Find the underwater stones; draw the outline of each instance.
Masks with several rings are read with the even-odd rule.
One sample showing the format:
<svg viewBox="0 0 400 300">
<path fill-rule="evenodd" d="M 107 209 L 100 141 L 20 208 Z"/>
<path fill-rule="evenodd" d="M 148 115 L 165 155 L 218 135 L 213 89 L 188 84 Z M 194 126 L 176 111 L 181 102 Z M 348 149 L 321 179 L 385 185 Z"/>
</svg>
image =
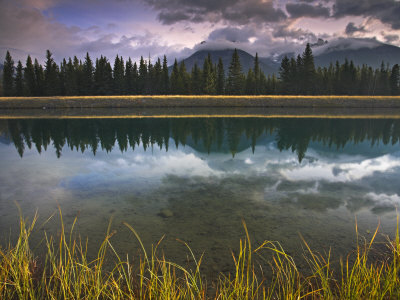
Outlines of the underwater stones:
<svg viewBox="0 0 400 300">
<path fill-rule="evenodd" d="M 173 217 L 173 212 L 169 209 L 162 209 L 157 215 L 163 218 L 168 218 Z"/>
</svg>

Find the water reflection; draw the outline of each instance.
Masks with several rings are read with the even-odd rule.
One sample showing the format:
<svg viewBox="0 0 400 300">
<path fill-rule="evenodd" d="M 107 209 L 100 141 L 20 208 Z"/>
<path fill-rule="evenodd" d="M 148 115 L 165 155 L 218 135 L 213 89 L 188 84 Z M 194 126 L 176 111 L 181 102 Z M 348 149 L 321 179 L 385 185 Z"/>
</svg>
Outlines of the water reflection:
<svg viewBox="0 0 400 300">
<path fill-rule="evenodd" d="M 110 153 L 117 146 L 123 153 L 129 148 L 134 149 L 138 146 L 142 146 L 144 150 L 156 147 L 168 151 L 171 139 L 176 147 L 189 145 L 199 151 L 209 152 L 229 152 L 233 155 L 251 146 L 253 153 L 259 140 L 268 138 L 275 140 L 278 150 L 290 150 L 296 153 L 300 162 L 303 160 L 311 141 L 339 149 L 350 143 L 356 145 L 367 140 L 371 146 L 381 143 L 385 145 L 398 143 L 400 135 L 400 120 L 380 119 L 275 119 L 249 118 L 188 118 L 186 119 L 110 119 L 56 120 L 52 119 L 32 120 L 4 120 L 0 122 L 0 131 L 12 141 L 22 158 L 26 147 L 30 149 L 34 146 L 40 154 L 52 143 L 58 158 L 62 155 L 62 148 L 66 145 L 72 150 L 83 151 L 90 151 L 95 155 L 99 148 Z"/>
<path fill-rule="evenodd" d="M 18 201 L 25 213 L 32 213 L 37 209 L 45 219 L 60 205 L 64 212 L 65 222 L 70 225 L 79 210 L 80 214 L 77 226 L 81 234 L 95 241 L 102 241 L 111 215 L 117 220 L 114 226 L 118 233 L 113 239 L 113 244 L 123 252 L 134 249 L 129 234 L 119 222 L 124 221 L 134 226 L 147 246 L 158 241 L 166 233 L 165 248 L 168 257 L 178 262 L 185 257 L 185 250 L 176 243 L 176 238 L 187 241 L 197 254 L 206 251 L 207 262 L 219 270 L 229 269 L 230 258 L 229 249 L 234 248 L 242 234 L 242 219 L 246 220 L 252 238 L 256 242 L 266 239 L 279 240 L 290 253 L 301 256 L 299 233 L 317 250 L 325 250 L 331 246 L 342 255 L 354 246 L 354 214 L 358 216 L 360 232 L 372 232 L 381 216 L 382 232 L 391 232 L 395 223 L 395 209 L 400 203 L 400 187 L 397 182 L 400 175 L 400 120 L 384 119 L 320 119 L 188 118 L 184 119 L 150 119 L 4 120 L 0 122 L 0 154 L 2 165 L 0 169 L 0 236 L 7 234 L 17 215 L 12 201 Z M 45 231 L 55 230 L 56 226 L 48 223 Z"/>
</svg>

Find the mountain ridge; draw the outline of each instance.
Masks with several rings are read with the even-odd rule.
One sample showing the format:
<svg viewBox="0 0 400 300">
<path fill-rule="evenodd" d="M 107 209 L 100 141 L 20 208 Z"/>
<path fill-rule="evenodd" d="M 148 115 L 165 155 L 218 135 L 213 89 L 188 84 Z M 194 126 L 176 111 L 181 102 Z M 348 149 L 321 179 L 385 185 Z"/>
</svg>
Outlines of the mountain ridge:
<svg viewBox="0 0 400 300">
<path fill-rule="evenodd" d="M 382 62 L 391 66 L 396 64 L 400 64 L 400 47 L 384 43 L 371 39 L 362 39 L 351 38 L 347 39 L 339 39 L 332 42 L 325 42 L 313 47 L 314 57 L 316 67 L 327 67 L 330 63 L 335 64 L 336 62 L 343 63 L 345 59 L 352 60 L 356 66 L 368 65 L 374 68 L 379 68 Z M 220 56 L 222 60 L 227 74 L 234 48 L 227 48 L 223 50 L 216 50 L 204 48 L 195 52 L 191 55 L 183 60 L 189 73 L 196 62 L 201 69 L 204 61 L 209 52 L 214 64 L 217 64 Z M 282 53 L 275 58 L 271 57 L 259 57 L 260 65 L 261 70 L 267 75 L 276 74 L 279 72 L 280 62 L 285 55 L 289 57 L 296 57 L 297 53 Z M 237 48 L 242 67 L 242 72 L 247 73 L 249 68 L 254 68 L 254 56 L 243 50 Z"/>
</svg>

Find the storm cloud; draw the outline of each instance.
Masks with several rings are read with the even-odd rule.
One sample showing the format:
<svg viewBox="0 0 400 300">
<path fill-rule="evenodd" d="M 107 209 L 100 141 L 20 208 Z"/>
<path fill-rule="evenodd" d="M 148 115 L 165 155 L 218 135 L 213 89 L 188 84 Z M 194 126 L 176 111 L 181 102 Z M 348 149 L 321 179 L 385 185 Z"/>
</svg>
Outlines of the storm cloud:
<svg viewBox="0 0 400 300">
<path fill-rule="evenodd" d="M 336 0 L 333 8 L 334 12 L 333 14 L 335 18 L 340 18 L 348 16 L 354 16 L 371 17 L 379 20 L 383 23 L 388 24 L 394 29 L 400 29 L 400 2 L 396 0 L 356 0 L 358 1 L 350 0 Z"/>
<path fill-rule="evenodd" d="M 356 26 L 353 22 L 349 22 L 345 29 L 345 33 L 350 36 L 351 36 L 356 33 L 359 32 L 363 33 L 368 31 L 364 28 L 366 27 L 361 25 L 360 26 Z"/>
<path fill-rule="evenodd" d="M 268 0 L 264 1 L 260 0 L 198 0 L 143 0 L 153 8 L 158 11 L 158 19 L 164 24 L 170 25 L 182 21 L 187 21 L 196 23 L 205 22 L 213 22 L 226 21 L 237 24 L 246 24 L 252 22 L 259 22 L 264 23 L 281 21 L 287 18 L 286 14 L 281 9 L 274 7 L 274 0 Z"/>
<path fill-rule="evenodd" d="M 314 5 L 303 3 L 290 3 L 286 5 L 286 9 L 292 18 L 308 17 L 315 18 L 321 17 L 325 17 L 325 18 L 330 16 L 330 10 L 329 8 L 319 4 L 318 5 Z"/>
</svg>

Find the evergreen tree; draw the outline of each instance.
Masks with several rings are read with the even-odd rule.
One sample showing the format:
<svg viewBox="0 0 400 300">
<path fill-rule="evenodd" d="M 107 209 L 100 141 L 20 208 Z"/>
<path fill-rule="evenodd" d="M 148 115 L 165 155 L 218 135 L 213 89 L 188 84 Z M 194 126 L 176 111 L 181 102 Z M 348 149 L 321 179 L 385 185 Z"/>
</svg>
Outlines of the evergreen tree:
<svg viewBox="0 0 400 300">
<path fill-rule="evenodd" d="M 255 81 L 255 89 L 254 94 L 258 94 L 257 95 L 261 94 L 261 74 L 262 72 L 259 63 L 258 53 L 257 52 L 255 57 L 254 64 L 254 69 L 253 69 Z"/>
<path fill-rule="evenodd" d="M 3 92 L 4 96 L 13 96 L 14 94 L 14 62 L 9 52 L 10 51 L 7 51 L 3 69 Z"/>
<path fill-rule="evenodd" d="M 145 88 L 145 93 L 148 94 L 153 94 L 154 92 L 155 71 L 153 65 L 151 62 L 150 55 L 149 57 L 147 67 L 148 68 L 147 72 L 147 76 Z"/>
<path fill-rule="evenodd" d="M 181 94 L 184 88 L 182 78 L 181 79 L 178 63 L 176 59 L 175 59 L 172 72 L 171 73 L 171 79 L 170 77 L 171 84 L 171 88 L 170 90 L 171 94 L 178 95 L 176 94 Z"/>
<path fill-rule="evenodd" d="M 211 56 L 212 55 L 208 54 L 204 61 L 202 74 L 203 78 L 203 92 L 208 95 L 217 93 L 216 92 L 216 80 L 215 73 L 213 67 Z"/>
<path fill-rule="evenodd" d="M 301 76 L 303 84 L 303 93 L 306 94 L 315 94 L 315 84 L 316 74 L 314 62 L 314 58 L 312 52 L 311 47 L 309 43 L 308 42 L 306 48 L 303 53 L 302 58 L 302 65 Z"/>
<path fill-rule="evenodd" d="M 228 75 L 226 88 L 227 94 L 237 95 L 242 94 L 243 90 L 244 80 L 244 75 L 243 75 L 239 57 L 237 50 L 236 48 L 233 53 Z"/>
<path fill-rule="evenodd" d="M 94 68 L 93 63 L 90 57 L 88 52 L 87 51 L 86 55 L 82 70 L 82 88 L 84 92 L 83 94 L 86 95 L 92 95 L 94 92 Z"/>
<path fill-rule="evenodd" d="M 162 93 L 164 94 L 168 94 L 169 92 L 170 83 L 169 82 L 169 74 L 168 70 L 167 59 L 165 55 L 164 55 L 162 67 Z"/>
<path fill-rule="evenodd" d="M 108 95 L 112 94 L 113 81 L 112 72 L 112 68 L 106 57 L 101 56 L 100 59 L 96 59 L 96 66 L 94 76 L 96 93 L 99 95 Z"/>
<path fill-rule="evenodd" d="M 45 81 L 45 95 L 48 96 L 52 96 L 59 95 L 59 81 L 58 74 L 59 70 L 57 65 L 52 57 L 52 53 L 48 50 L 47 49 L 46 56 L 46 61 L 44 77 Z"/>
<path fill-rule="evenodd" d="M 137 70 L 137 66 L 136 69 L 136 75 L 135 72 L 134 67 L 131 59 L 130 56 L 126 62 L 125 69 L 125 90 L 128 95 L 132 95 L 136 94 L 136 88 Z"/>
<path fill-rule="evenodd" d="M 138 93 L 140 94 L 144 94 L 147 92 L 145 91 L 147 84 L 147 72 L 148 70 L 147 65 L 143 58 L 144 57 L 141 57 L 139 65 L 138 85 Z"/>
<path fill-rule="evenodd" d="M 291 70 L 292 66 L 288 57 L 286 56 L 282 59 L 279 71 L 279 76 L 281 87 L 280 89 L 282 93 L 290 93 L 292 81 L 291 83 Z"/>
<path fill-rule="evenodd" d="M 28 55 L 26 62 L 26 66 L 24 70 L 24 76 L 25 88 L 24 95 L 29 96 L 33 96 L 35 93 L 35 73 L 33 64 L 30 55 Z"/>
<path fill-rule="evenodd" d="M 223 63 L 221 58 L 220 57 L 218 61 L 217 72 L 217 76 L 216 91 L 218 95 L 223 95 L 225 91 L 225 73 Z"/>
<path fill-rule="evenodd" d="M 120 95 L 125 94 L 125 80 L 124 75 L 125 77 L 124 63 L 123 58 L 117 55 L 114 62 L 113 77 L 113 94 L 116 95 Z"/>
<path fill-rule="evenodd" d="M 400 71 L 399 64 L 395 64 L 392 69 L 391 72 L 390 81 L 390 85 L 391 95 L 400 95 Z"/>
<path fill-rule="evenodd" d="M 255 75 L 252 69 L 249 69 L 248 72 L 246 80 L 246 84 L 245 91 L 246 95 L 254 95 L 256 92 L 256 80 Z"/>
<path fill-rule="evenodd" d="M 195 63 L 192 69 L 191 76 L 191 82 L 192 94 L 197 95 L 199 95 L 203 93 L 202 88 L 202 73 L 196 62 Z"/>
<path fill-rule="evenodd" d="M 69 58 L 68 62 L 65 67 L 65 76 L 64 80 L 65 80 L 64 84 L 65 88 L 65 94 L 71 96 L 80 94 L 78 92 L 78 86 L 76 74 L 71 58 Z"/>
<path fill-rule="evenodd" d="M 179 75 L 182 81 L 182 87 L 181 94 L 189 94 L 191 91 L 191 85 L 190 76 L 186 69 L 186 67 L 183 59 L 179 67 Z"/>
<path fill-rule="evenodd" d="M 21 61 L 18 61 L 16 70 L 15 83 L 15 95 L 18 96 L 23 96 L 24 92 L 23 73 L 23 67 Z"/>
<path fill-rule="evenodd" d="M 45 85 L 44 72 L 43 67 L 39 64 L 37 59 L 36 58 L 34 63 L 35 83 L 35 96 L 41 96 L 45 94 Z"/>
<path fill-rule="evenodd" d="M 83 67 L 81 61 L 75 56 L 74 55 L 73 62 L 73 66 L 74 76 L 76 80 L 76 84 L 77 88 L 76 95 L 82 95 L 84 94 L 83 79 Z"/>
<path fill-rule="evenodd" d="M 377 75 L 376 94 L 379 95 L 389 95 L 390 93 L 390 88 L 389 77 L 390 79 L 389 73 L 389 69 L 387 65 L 386 67 L 384 62 L 382 62 L 380 70 L 377 71 Z"/>
<path fill-rule="evenodd" d="M 153 94 L 159 95 L 163 93 L 163 75 L 161 62 L 160 58 L 158 58 L 154 66 L 154 83 Z"/>
</svg>

